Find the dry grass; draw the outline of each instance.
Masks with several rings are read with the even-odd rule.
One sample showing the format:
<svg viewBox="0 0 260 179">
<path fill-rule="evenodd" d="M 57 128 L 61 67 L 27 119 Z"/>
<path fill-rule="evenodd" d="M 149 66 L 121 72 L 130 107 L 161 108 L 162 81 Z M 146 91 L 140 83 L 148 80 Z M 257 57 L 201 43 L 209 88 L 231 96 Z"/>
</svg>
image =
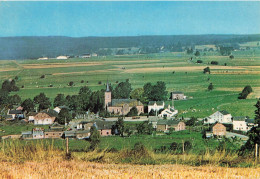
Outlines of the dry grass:
<svg viewBox="0 0 260 179">
<path fill-rule="evenodd" d="M 203 178 L 250 178 L 254 179 L 256 178 L 260 178 L 260 168 L 253 169 L 251 168 L 231 168 L 223 167 L 207 166 L 193 167 L 181 165 L 141 165 L 119 164 L 107 164 L 88 162 L 81 161 L 75 160 L 68 161 L 61 159 L 57 158 L 49 161 L 37 162 L 26 162 L 21 164 L 6 162 L 1 162 L 0 173 L 0 178 L 112 178 L 110 179 L 119 178 L 128 178 L 126 179 L 135 178 Z"/>
<path fill-rule="evenodd" d="M 23 68 L 28 69 L 33 69 L 50 68 L 54 68 L 65 67 L 69 67 L 86 66 L 93 66 L 102 65 L 102 63 L 92 62 L 80 62 L 70 63 L 64 62 L 66 63 L 53 63 L 37 64 L 27 64 L 23 65 L 22 64 Z"/>
</svg>

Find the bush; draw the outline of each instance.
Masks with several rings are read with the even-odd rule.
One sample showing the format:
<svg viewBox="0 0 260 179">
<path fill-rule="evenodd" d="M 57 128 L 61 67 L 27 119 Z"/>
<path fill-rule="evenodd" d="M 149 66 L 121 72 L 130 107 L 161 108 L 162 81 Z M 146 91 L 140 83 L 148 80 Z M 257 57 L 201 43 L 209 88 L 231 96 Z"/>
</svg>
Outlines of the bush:
<svg viewBox="0 0 260 179">
<path fill-rule="evenodd" d="M 178 144 L 176 142 L 172 142 L 174 143 L 171 143 L 170 148 L 170 150 L 175 151 L 178 149 Z"/>
<path fill-rule="evenodd" d="M 218 62 L 216 61 L 211 61 L 211 64 L 214 65 L 218 65 Z"/>
<path fill-rule="evenodd" d="M 184 144 L 184 149 L 185 151 L 189 151 L 192 147 L 192 145 L 189 141 L 185 141 Z"/>
<path fill-rule="evenodd" d="M 201 60 L 197 60 L 197 63 L 203 63 L 203 61 Z"/>
<path fill-rule="evenodd" d="M 84 80 L 81 80 L 81 83 L 84 83 Z"/>
<path fill-rule="evenodd" d="M 41 75 L 40 79 L 41 77 L 42 79 L 45 78 L 45 75 Z"/>
<path fill-rule="evenodd" d="M 99 80 L 98 84 L 102 84 L 101 80 L 100 82 Z"/>
<path fill-rule="evenodd" d="M 210 75 L 210 68 L 208 67 L 204 68 L 203 71 L 204 75 L 205 73 L 209 73 Z"/>
<path fill-rule="evenodd" d="M 73 80 L 72 82 L 71 80 L 68 85 L 69 86 L 73 86 L 74 84 Z"/>
</svg>

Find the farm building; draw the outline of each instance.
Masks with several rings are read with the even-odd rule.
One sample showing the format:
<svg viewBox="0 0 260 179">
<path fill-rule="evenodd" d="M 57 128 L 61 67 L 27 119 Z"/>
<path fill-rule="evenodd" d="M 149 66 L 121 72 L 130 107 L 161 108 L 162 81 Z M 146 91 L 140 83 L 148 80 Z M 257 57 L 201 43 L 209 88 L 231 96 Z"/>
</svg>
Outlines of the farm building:
<svg viewBox="0 0 260 179">
<path fill-rule="evenodd" d="M 121 115 L 125 115 L 134 107 L 136 107 L 138 112 L 138 114 L 143 113 L 144 113 L 144 108 L 143 104 L 139 101 L 135 99 L 112 99 L 112 95 L 111 92 L 109 88 L 108 81 L 107 83 L 107 87 L 105 93 L 105 108 L 108 112 Z"/>
<path fill-rule="evenodd" d="M 151 110 L 155 111 L 159 111 L 160 109 L 164 109 L 164 105 L 165 105 L 164 101 L 149 101 L 148 106 L 148 114 Z"/>
<path fill-rule="evenodd" d="M 91 54 L 87 53 L 80 56 L 82 58 L 90 58 L 91 56 Z"/>
<path fill-rule="evenodd" d="M 77 124 L 77 130 L 90 130 L 91 126 L 92 127 L 94 123 L 93 122 L 81 121 L 81 122 Z"/>
<path fill-rule="evenodd" d="M 94 123 L 94 127 L 95 125 L 98 131 L 99 131 L 101 136 L 108 136 L 112 135 L 112 126 L 115 125 L 115 122 L 105 121 L 97 121 Z"/>
<path fill-rule="evenodd" d="M 65 60 L 69 58 L 69 56 L 60 56 L 56 57 L 56 59 Z"/>
<path fill-rule="evenodd" d="M 11 110 L 9 109 L 7 113 L 7 115 L 11 115 L 12 117 L 12 119 L 20 118 L 20 119 L 24 118 L 24 115 L 22 110 Z"/>
<path fill-rule="evenodd" d="M 174 109 L 173 105 L 172 108 L 169 104 L 168 107 L 169 108 L 164 109 L 159 115 L 159 117 L 168 118 L 170 118 L 174 116 L 178 113 L 178 110 Z"/>
<path fill-rule="evenodd" d="M 226 134 L 226 128 L 223 124 L 219 123 L 218 123 L 214 125 L 212 129 L 213 131 L 213 135 L 218 136 L 225 136 Z"/>
<path fill-rule="evenodd" d="M 37 113 L 35 112 L 30 112 L 27 114 L 28 122 L 30 123 L 34 123 L 34 117 L 35 117 Z"/>
<path fill-rule="evenodd" d="M 171 99 L 176 100 L 185 100 L 186 98 L 186 97 L 183 92 L 177 91 L 173 92 L 171 92 Z"/>
<path fill-rule="evenodd" d="M 44 129 L 42 128 L 34 128 L 32 131 L 33 140 L 34 139 L 43 139 L 44 137 Z"/>
<path fill-rule="evenodd" d="M 175 130 L 173 131 L 178 131 L 185 130 L 186 125 L 185 124 L 185 123 L 181 121 L 171 120 L 158 120 L 156 125 L 155 126 L 155 127 L 157 131 L 161 131 L 165 132 L 169 130 L 171 128 Z"/>
<path fill-rule="evenodd" d="M 63 131 L 45 131 L 44 134 L 44 138 L 61 138 L 63 134 Z"/>
<path fill-rule="evenodd" d="M 57 112 L 58 113 L 60 113 L 61 109 L 65 108 L 68 109 L 70 109 L 66 106 L 58 106 L 53 109 L 53 110 Z"/>
<path fill-rule="evenodd" d="M 53 114 L 48 110 L 47 112 L 43 111 L 45 112 L 40 112 L 35 115 L 34 118 L 34 125 L 49 125 L 53 124 L 57 116 L 58 115 Z"/>
<path fill-rule="evenodd" d="M 222 123 L 231 124 L 232 122 L 232 117 L 230 113 L 226 111 L 218 111 L 214 113 L 205 119 L 204 118 L 204 123 L 207 124 L 213 124 L 217 122 Z"/>
<path fill-rule="evenodd" d="M 22 132 L 22 136 L 20 136 L 24 139 L 32 139 L 33 138 L 33 134 L 32 131 L 24 131 L 26 132 Z"/>
<path fill-rule="evenodd" d="M 242 131 L 246 132 L 250 130 L 253 126 L 252 125 L 252 120 L 251 120 L 244 116 L 239 116 L 241 117 L 233 117 L 233 130 Z"/>
</svg>

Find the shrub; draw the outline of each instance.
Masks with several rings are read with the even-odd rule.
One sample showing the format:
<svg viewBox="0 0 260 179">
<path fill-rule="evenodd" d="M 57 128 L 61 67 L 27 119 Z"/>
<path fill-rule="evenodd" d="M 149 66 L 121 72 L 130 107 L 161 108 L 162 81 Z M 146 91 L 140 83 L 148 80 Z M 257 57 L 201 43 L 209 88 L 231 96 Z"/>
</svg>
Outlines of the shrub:
<svg viewBox="0 0 260 179">
<path fill-rule="evenodd" d="M 205 73 L 209 73 L 210 75 L 210 68 L 208 67 L 204 68 L 203 71 L 204 75 Z"/>
<path fill-rule="evenodd" d="M 84 80 L 81 80 L 81 83 L 84 83 Z"/>
<path fill-rule="evenodd" d="M 178 146 L 179 145 L 175 142 L 173 142 L 172 144 L 171 142 L 170 149 L 170 150 L 175 151 L 177 150 Z"/>
<path fill-rule="evenodd" d="M 203 61 L 201 60 L 197 60 L 197 63 L 203 63 Z"/>
<path fill-rule="evenodd" d="M 100 82 L 99 80 L 98 84 L 102 84 L 101 80 Z"/>
<path fill-rule="evenodd" d="M 211 61 L 211 64 L 214 65 L 218 65 L 218 62 L 216 61 Z"/>
<path fill-rule="evenodd" d="M 40 79 L 41 77 L 42 79 L 45 78 L 45 75 L 41 75 Z"/>
<path fill-rule="evenodd" d="M 73 80 L 72 82 L 71 80 L 68 85 L 69 86 L 73 86 L 74 84 Z"/>
</svg>

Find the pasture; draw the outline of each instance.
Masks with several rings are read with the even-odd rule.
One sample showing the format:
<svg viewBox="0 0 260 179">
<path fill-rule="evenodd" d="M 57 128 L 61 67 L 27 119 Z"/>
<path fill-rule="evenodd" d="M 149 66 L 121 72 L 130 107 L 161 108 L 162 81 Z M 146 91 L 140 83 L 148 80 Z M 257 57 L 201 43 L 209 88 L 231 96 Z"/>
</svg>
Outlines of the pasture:
<svg viewBox="0 0 260 179">
<path fill-rule="evenodd" d="M 254 105 L 260 96 L 260 48 L 256 48 L 249 50 L 232 52 L 235 58 L 231 59 L 227 56 L 220 56 L 218 52 L 201 52 L 201 56 L 197 57 L 193 56 L 193 60 L 190 60 L 191 55 L 181 52 L 138 55 L 129 55 L 98 57 L 94 57 L 86 59 L 74 58 L 66 60 L 58 60 L 54 59 L 44 60 L 12 60 L 0 61 L 0 79 L 1 83 L 6 79 L 14 78 L 16 76 L 20 77 L 17 82 L 18 87 L 25 86 L 19 91 L 11 94 L 19 94 L 22 99 L 32 98 L 43 91 L 52 101 L 59 92 L 68 95 L 78 94 L 79 89 L 83 86 L 88 86 L 93 90 L 104 89 L 107 78 L 114 88 L 118 82 L 129 79 L 133 89 L 142 87 L 146 82 L 156 83 L 156 81 L 165 81 L 168 92 L 175 91 L 182 91 L 188 96 L 188 100 L 182 101 L 174 101 L 174 105 L 179 111 L 179 116 L 189 117 L 194 116 L 203 118 L 211 114 L 217 110 L 227 110 L 234 116 L 246 115 L 244 116 L 254 117 Z M 253 89 L 253 93 L 245 100 L 237 100 L 238 95 L 246 85 L 251 85 Z M 203 69 L 209 65 L 212 74 L 203 74 Z M 207 91 L 207 87 L 212 82 L 214 87 L 213 91 Z M 219 65 L 210 65 L 210 61 L 218 61 Z M 67 86 L 70 81 L 74 81 L 74 87 Z M 203 64 L 197 64 L 196 60 L 202 60 Z M 41 79 L 41 75 L 45 75 L 45 78 Z M 81 83 L 82 79 L 85 82 Z M 171 101 L 166 102 L 171 104 Z"/>
</svg>

